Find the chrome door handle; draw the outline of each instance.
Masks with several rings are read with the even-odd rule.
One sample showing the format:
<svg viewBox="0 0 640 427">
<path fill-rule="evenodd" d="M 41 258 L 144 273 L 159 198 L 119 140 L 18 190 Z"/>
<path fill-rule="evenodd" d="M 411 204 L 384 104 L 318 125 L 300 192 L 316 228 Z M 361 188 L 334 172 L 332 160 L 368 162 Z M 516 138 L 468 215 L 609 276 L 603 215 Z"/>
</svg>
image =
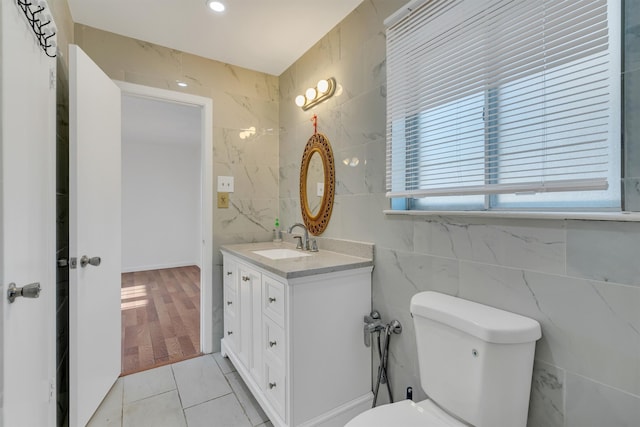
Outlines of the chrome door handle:
<svg viewBox="0 0 640 427">
<path fill-rule="evenodd" d="M 35 283 L 29 284 L 22 287 L 16 287 L 15 283 L 10 283 L 7 292 L 7 296 L 9 303 L 13 303 L 17 297 L 34 298 L 38 298 L 40 293 L 41 289 L 40 283 Z"/>
<path fill-rule="evenodd" d="M 80 260 L 80 264 L 82 268 L 86 267 L 87 265 L 98 266 L 101 264 L 101 258 L 99 257 L 93 257 L 89 258 L 88 256 L 84 255 L 83 255 Z"/>
</svg>

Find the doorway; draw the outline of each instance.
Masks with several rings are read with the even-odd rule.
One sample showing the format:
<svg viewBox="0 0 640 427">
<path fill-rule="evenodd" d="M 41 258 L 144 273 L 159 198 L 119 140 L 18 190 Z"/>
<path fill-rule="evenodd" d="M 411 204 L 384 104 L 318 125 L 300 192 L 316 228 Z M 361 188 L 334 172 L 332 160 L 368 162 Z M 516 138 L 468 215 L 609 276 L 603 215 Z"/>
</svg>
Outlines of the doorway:
<svg viewBox="0 0 640 427">
<path fill-rule="evenodd" d="M 122 91 L 122 232 L 122 376 L 209 352 L 212 348 L 211 277 L 212 242 L 211 231 L 212 152 L 211 135 L 211 101 L 206 98 L 116 81 Z"/>
<path fill-rule="evenodd" d="M 122 273 L 122 301 L 121 305 L 122 323 L 122 362 L 121 375 L 123 376 L 195 357 L 201 354 L 200 347 L 200 270 L 197 265 Z"/>
</svg>

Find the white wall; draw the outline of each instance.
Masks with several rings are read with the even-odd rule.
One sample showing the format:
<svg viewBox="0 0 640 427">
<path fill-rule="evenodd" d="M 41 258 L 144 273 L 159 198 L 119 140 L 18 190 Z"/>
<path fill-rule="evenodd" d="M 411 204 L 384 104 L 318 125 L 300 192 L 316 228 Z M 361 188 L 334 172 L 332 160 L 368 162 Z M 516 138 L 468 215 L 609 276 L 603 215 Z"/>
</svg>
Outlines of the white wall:
<svg viewBox="0 0 640 427">
<path fill-rule="evenodd" d="M 133 113 L 125 100 L 123 108 L 122 191 L 122 260 L 123 272 L 127 272 L 190 265 L 200 265 L 200 145 L 182 139 L 178 136 L 172 136 L 177 140 L 169 141 L 148 140 L 126 130 L 129 128 L 124 122 L 131 119 Z M 199 109 L 194 108 L 194 113 L 199 120 Z M 136 102 L 146 102 L 137 98 Z M 134 109 L 139 111 L 140 104 Z"/>
<path fill-rule="evenodd" d="M 16 2 L 2 1 L 0 7 L 0 286 L 1 294 L 0 313 L 0 426 L 55 426 L 56 399 L 47 399 L 50 384 L 55 388 L 56 372 L 56 350 L 55 309 L 56 295 L 55 244 L 56 222 L 55 198 L 56 190 L 55 162 L 56 148 L 56 88 L 50 86 L 50 72 L 56 70 L 56 60 L 45 55 L 40 48 L 28 23 Z M 39 282 L 41 286 L 40 298 L 35 299 L 18 298 L 10 305 L 6 294 L 10 281 L 20 287 L 32 282 Z"/>
</svg>

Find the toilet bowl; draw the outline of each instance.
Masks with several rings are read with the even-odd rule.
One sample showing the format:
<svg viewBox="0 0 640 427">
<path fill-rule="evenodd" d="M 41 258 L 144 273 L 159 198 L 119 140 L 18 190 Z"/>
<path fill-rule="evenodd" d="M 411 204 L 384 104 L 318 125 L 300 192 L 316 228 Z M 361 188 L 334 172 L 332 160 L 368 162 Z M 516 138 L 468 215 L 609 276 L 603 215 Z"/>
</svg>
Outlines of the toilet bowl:
<svg viewBox="0 0 640 427">
<path fill-rule="evenodd" d="M 414 402 L 410 400 L 406 400 L 391 404 L 379 406 L 363 413 L 359 415 L 346 424 L 345 427 L 437 427 L 469 427 L 469 425 L 459 421 L 447 414 L 430 400 L 429 399 L 419 402 Z"/>
<path fill-rule="evenodd" d="M 408 400 L 371 409 L 355 417 L 344 427 L 526 427 L 527 419 L 535 343 L 541 336 L 540 324 L 534 319 L 448 295 L 432 292 L 422 292 L 412 296 L 410 308 L 415 329 L 420 382 L 421 387 L 429 399 L 416 403 Z"/>
</svg>

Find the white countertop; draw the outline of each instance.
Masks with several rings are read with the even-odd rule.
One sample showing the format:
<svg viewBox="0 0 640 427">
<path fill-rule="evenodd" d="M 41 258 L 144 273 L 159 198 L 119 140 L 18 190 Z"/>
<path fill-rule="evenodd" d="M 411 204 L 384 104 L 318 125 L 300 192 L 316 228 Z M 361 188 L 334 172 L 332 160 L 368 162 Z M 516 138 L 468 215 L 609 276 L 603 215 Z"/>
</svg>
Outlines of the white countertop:
<svg viewBox="0 0 640 427">
<path fill-rule="evenodd" d="M 221 246 L 221 251 L 235 256 L 250 262 L 276 275 L 286 279 L 295 278 L 373 266 L 373 259 L 353 256 L 322 249 L 318 252 L 303 251 L 295 248 L 294 244 L 283 242 L 263 242 L 254 243 L 227 245 Z M 287 249 L 300 251 L 312 256 L 280 259 L 272 259 L 253 253 L 254 250 Z"/>
</svg>

